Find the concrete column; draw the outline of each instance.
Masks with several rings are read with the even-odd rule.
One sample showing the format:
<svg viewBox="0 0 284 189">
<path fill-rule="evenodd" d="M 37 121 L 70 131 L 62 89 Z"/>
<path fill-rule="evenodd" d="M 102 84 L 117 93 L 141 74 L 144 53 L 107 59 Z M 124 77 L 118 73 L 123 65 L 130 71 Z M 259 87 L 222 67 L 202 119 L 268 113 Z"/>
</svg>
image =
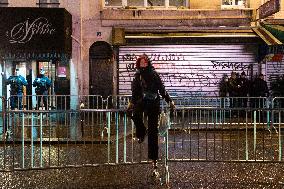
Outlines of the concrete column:
<svg viewBox="0 0 284 189">
<path fill-rule="evenodd" d="M 5 60 L 5 65 L 6 67 L 4 68 L 5 72 L 4 75 L 6 79 L 10 77 L 13 73 L 12 66 L 12 61 L 10 60 Z M 10 96 L 10 85 L 7 85 L 6 90 L 8 90 L 4 92 L 6 92 L 6 99 L 7 101 Z M 8 105 L 9 107 L 9 104 Z"/>
<path fill-rule="evenodd" d="M 188 0 L 185 1 L 185 6 L 186 8 L 190 8 L 190 1 Z"/>
<path fill-rule="evenodd" d="M 105 7 L 106 0 L 101 0 L 102 7 Z"/>
<path fill-rule="evenodd" d="M 5 91 L 6 86 L 4 85 L 5 83 L 4 84 L 5 80 L 4 82 L 3 77 L 1 74 L 0 79 L 0 83 L 2 84 L 2 87 L 0 87 L 0 93 L 2 97 L 4 96 L 3 91 L 4 89 Z M 3 118 L 4 118 L 1 114 L 0 119 L 0 136 L 3 132 L 4 121 Z M 0 63 L 0 73 L 2 73 L 4 70 L 4 62 L 0 61 L 1 65 Z M 3 111 L 3 98 L 1 98 L 0 101 L 0 111 Z"/>
<path fill-rule="evenodd" d="M 36 61 L 32 61 L 31 65 L 32 63 L 32 82 L 34 81 L 37 76 L 36 63 Z M 35 87 L 32 87 L 32 96 L 33 94 L 32 99 L 32 106 L 35 107 L 36 107 L 37 102 L 36 98 Z"/>
<path fill-rule="evenodd" d="M 148 7 L 148 4 L 147 0 L 144 0 L 144 7 Z"/>
<path fill-rule="evenodd" d="M 71 94 L 70 103 L 70 108 L 74 110 L 77 109 L 78 101 L 78 75 L 76 67 L 76 62 L 75 64 L 71 58 L 70 63 L 70 96 Z"/>
<path fill-rule="evenodd" d="M 80 119 L 77 111 L 76 114 L 74 111 L 74 113 L 66 114 L 64 115 L 66 116 L 70 116 L 70 139 L 73 140 L 77 140 L 81 138 L 81 133 L 79 129 L 79 119 Z"/>
<path fill-rule="evenodd" d="M 122 0 L 122 7 L 123 7 L 127 6 L 127 0 Z"/>
<path fill-rule="evenodd" d="M 165 8 L 168 8 L 169 6 L 169 0 L 165 0 Z"/>
<path fill-rule="evenodd" d="M 3 75 L 1 75 L 0 78 L 0 82 L 2 87 L 0 87 L 0 92 L 1 96 L 4 96 L 3 91 L 4 89 L 5 91 L 5 82 L 4 84 L 5 81 L 3 79 Z M 2 73 L 3 72 L 4 74 L 4 62 L 2 61 L 0 61 L 1 65 L 0 63 L 0 73 Z M 2 99 L 0 99 L 0 111 L 4 110 L 3 109 Z"/>
</svg>

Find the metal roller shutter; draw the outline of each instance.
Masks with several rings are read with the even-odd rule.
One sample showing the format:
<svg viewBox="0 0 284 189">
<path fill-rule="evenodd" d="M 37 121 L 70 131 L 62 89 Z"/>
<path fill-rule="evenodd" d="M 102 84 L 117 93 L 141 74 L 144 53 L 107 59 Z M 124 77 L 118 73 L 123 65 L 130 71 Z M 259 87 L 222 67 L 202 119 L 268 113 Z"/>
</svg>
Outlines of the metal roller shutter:
<svg viewBox="0 0 284 189">
<path fill-rule="evenodd" d="M 238 44 L 230 45 L 202 44 L 200 45 L 163 45 L 141 46 L 123 46 L 119 48 L 119 74 L 119 94 L 131 94 L 131 83 L 135 71 L 134 67 L 136 59 L 142 54 L 144 53 L 148 55 L 157 71 L 160 75 L 167 89 L 171 95 L 214 96 L 219 96 L 219 83 L 224 74 L 230 75 L 233 70 L 240 74 L 244 70 L 248 76 L 251 74 L 251 70 L 258 66 L 257 65 L 256 58 L 258 49 L 256 45 Z"/>
<path fill-rule="evenodd" d="M 268 86 L 270 89 L 271 83 L 272 81 L 278 79 L 276 78 L 280 77 L 284 75 L 284 68 L 283 59 L 282 62 L 266 62 L 266 77 Z M 263 66 L 265 66 L 264 64 Z"/>
</svg>

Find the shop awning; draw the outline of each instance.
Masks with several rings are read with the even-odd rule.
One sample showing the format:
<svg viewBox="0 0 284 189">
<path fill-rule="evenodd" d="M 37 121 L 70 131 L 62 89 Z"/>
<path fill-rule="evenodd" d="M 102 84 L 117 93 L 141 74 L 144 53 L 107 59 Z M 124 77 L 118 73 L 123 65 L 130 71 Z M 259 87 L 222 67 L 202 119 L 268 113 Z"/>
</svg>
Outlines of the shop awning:
<svg viewBox="0 0 284 189">
<path fill-rule="evenodd" d="M 265 42 L 266 46 L 262 46 L 260 52 L 260 56 L 259 54 L 260 59 L 258 60 L 263 61 L 261 60 L 273 61 L 278 62 L 282 60 L 283 55 L 283 51 L 284 45 L 283 46 L 284 39 L 283 41 L 284 37 L 281 41 L 281 35 L 276 33 L 272 28 L 268 27 L 265 25 L 255 28 L 253 28 L 253 31 Z"/>
<path fill-rule="evenodd" d="M 72 41 L 71 37 L 72 31 L 72 15 L 63 8 L 37 8 L 15 7 L 2 7 L 0 10 L 0 57 L 5 58 L 43 58 L 41 59 L 50 58 L 65 58 L 71 56 L 72 48 Z"/>
<path fill-rule="evenodd" d="M 283 33 L 275 28 L 267 25 L 262 25 L 262 26 L 255 28 L 253 28 L 253 31 L 264 41 L 266 45 L 260 47 L 259 56 L 259 61 L 263 61 L 263 60 L 275 62 L 281 62 L 283 57 L 283 53 L 284 45 L 283 46 L 284 38 L 284 33 Z"/>
<path fill-rule="evenodd" d="M 258 27 L 256 28 L 252 28 L 255 33 L 269 46 L 282 45 L 282 42 L 280 41 L 275 37 L 268 31 L 264 28 L 262 27 Z"/>
<path fill-rule="evenodd" d="M 266 24 L 262 26 L 271 33 L 282 42 L 284 42 L 284 27 L 280 25 L 274 25 Z"/>
<path fill-rule="evenodd" d="M 136 29 L 130 28 L 125 29 L 123 28 L 113 28 L 113 45 L 138 44 L 185 44 L 208 43 L 220 43 L 220 41 L 223 43 L 257 43 L 261 41 L 256 34 L 249 28 L 219 28 L 207 28 L 209 29 L 201 28 L 196 28 L 174 29 L 156 29 L 150 28 L 146 29 L 140 28 Z"/>
</svg>

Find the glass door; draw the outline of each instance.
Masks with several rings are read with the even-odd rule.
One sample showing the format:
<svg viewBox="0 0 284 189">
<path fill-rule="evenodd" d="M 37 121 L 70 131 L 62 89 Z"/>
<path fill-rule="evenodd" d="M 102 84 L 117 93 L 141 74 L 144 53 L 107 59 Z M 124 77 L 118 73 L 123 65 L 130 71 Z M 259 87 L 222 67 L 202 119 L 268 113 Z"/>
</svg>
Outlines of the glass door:
<svg viewBox="0 0 284 189">
<path fill-rule="evenodd" d="M 37 64 L 37 75 L 39 74 L 41 69 L 44 69 L 45 73 L 44 75 L 50 79 L 51 81 L 51 86 L 49 90 L 48 106 L 51 107 L 55 107 L 56 102 L 56 98 L 52 98 L 53 95 L 55 95 L 54 85 L 56 74 L 56 64 L 55 64 L 51 61 L 38 61 Z"/>
<path fill-rule="evenodd" d="M 49 91 L 49 95 L 53 95 L 54 93 L 54 84 L 56 73 L 56 65 L 54 64 L 50 61 L 38 61 L 37 70 L 38 75 L 40 73 L 40 69 L 44 69 L 45 73 L 45 76 L 49 78 L 50 79 L 52 83 L 51 87 Z"/>
</svg>

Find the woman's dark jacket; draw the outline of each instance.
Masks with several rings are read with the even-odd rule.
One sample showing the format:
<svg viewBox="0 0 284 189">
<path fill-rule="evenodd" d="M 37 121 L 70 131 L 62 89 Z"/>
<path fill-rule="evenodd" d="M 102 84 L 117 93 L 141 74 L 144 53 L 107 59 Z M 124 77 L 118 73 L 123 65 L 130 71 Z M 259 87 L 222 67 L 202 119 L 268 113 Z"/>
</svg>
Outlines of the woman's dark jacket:
<svg viewBox="0 0 284 189">
<path fill-rule="evenodd" d="M 160 77 L 157 72 L 156 72 L 152 66 L 146 68 L 146 70 L 139 70 L 135 73 L 133 82 L 132 83 L 132 98 L 131 100 L 134 105 L 134 106 L 140 103 L 145 103 L 145 100 L 147 100 L 147 95 L 148 97 L 150 93 L 150 96 L 155 96 L 153 101 L 155 105 L 159 105 L 160 101 L 160 95 L 164 98 L 167 103 L 171 102 L 172 101 L 169 95 L 165 89 L 165 87 Z"/>
</svg>

